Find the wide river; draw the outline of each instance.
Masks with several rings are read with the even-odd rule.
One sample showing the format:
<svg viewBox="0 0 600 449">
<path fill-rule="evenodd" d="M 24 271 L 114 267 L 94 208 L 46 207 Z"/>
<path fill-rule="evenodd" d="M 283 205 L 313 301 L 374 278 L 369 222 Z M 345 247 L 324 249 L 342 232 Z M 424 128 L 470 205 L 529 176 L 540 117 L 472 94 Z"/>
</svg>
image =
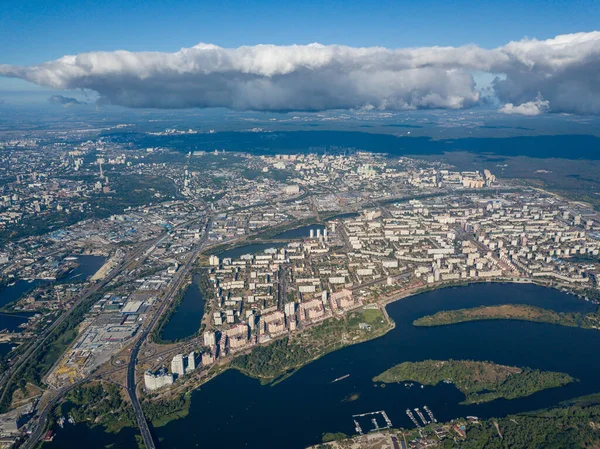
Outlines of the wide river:
<svg viewBox="0 0 600 449">
<path fill-rule="evenodd" d="M 505 321 L 472 322 L 440 327 L 418 328 L 411 325 L 414 319 L 443 310 L 506 303 L 529 304 L 559 311 L 591 312 L 595 306 L 558 291 L 527 284 L 499 284 L 490 283 L 437 290 L 421 294 L 390 304 L 387 309 L 397 326 L 383 337 L 334 352 L 304 367 L 288 379 L 274 386 L 263 386 L 257 381 L 232 370 L 225 372 L 194 392 L 189 416 L 154 430 L 162 448 L 176 449 L 209 448 L 299 449 L 319 442 L 324 432 L 354 433 L 352 415 L 384 409 L 395 427 L 414 427 L 404 411 L 408 408 L 428 406 L 440 422 L 468 414 L 483 417 L 498 416 L 550 406 L 566 399 L 600 391 L 598 373 L 600 369 L 600 331 L 564 327 L 540 323 Z M 465 397 L 451 385 L 444 384 L 433 387 L 406 387 L 400 384 L 390 384 L 383 388 L 373 385 L 372 377 L 400 362 L 450 358 L 488 360 L 503 364 L 566 372 L 579 380 L 567 386 L 543 391 L 528 397 L 514 400 L 497 400 L 486 404 L 465 406 L 458 403 Z M 82 439 L 94 442 L 89 449 L 112 443 L 125 449 L 133 442 L 134 431 L 129 429 L 118 435 L 110 435 L 83 425 L 66 425 L 49 447 L 65 449 L 78 448 Z M 331 384 L 334 379 L 348 374 L 347 378 Z"/>
</svg>

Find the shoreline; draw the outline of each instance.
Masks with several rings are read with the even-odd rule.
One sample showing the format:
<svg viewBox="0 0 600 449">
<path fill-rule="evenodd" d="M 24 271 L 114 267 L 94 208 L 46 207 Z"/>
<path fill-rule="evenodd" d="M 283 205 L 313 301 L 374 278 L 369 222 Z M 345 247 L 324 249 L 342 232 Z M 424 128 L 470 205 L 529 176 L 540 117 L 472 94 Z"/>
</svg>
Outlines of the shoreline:
<svg viewBox="0 0 600 449">
<path fill-rule="evenodd" d="M 532 279 L 524 278 L 496 278 L 494 279 L 480 279 L 457 283 L 440 283 L 423 285 L 407 290 L 389 295 L 373 302 L 363 305 L 362 308 L 369 305 L 376 305 L 383 315 L 390 326 L 388 330 L 379 335 L 363 340 L 349 343 L 320 355 L 297 367 L 293 368 L 295 372 L 310 363 L 317 360 L 325 355 L 348 346 L 361 343 L 375 339 L 385 335 L 396 327 L 396 322 L 388 315 L 387 306 L 395 302 L 424 293 L 455 287 L 466 287 L 471 285 L 491 283 L 500 284 L 532 284 L 540 287 L 553 289 L 562 293 L 566 293 L 557 286 L 553 286 L 549 284 Z M 250 352 L 255 348 L 261 346 L 267 346 L 285 337 L 291 338 L 301 335 L 306 329 L 300 332 L 288 333 L 278 336 L 267 342 L 258 344 L 243 351 L 236 353 L 234 358 L 238 357 Z M 220 370 L 219 374 L 229 369 L 236 369 L 238 368 L 228 366 L 233 358 L 222 362 L 219 367 L 226 369 Z M 273 380 L 287 373 L 282 373 L 274 377 L 257 377 L 249 375 L 240 370 L 243 374 L 256 379 L 268 379 Z M 215 376 L 205 376 L 210 377 L 191 389 L 193 390 L 200 387 Z M 330 320 L 335 317 L 330 317 L 318 323 L 312 324 L 309 328 L 320 325 Z M 181 343 L 185 343 L 184 339 Z"/>
<path fill-rule="evenodd" d="M 498 278 L 492 279 L 471 280 L 459 283 L 442 283 L 419 286 L 409 290 L 391 295 L 363 306 L 376 305 L 384 316 L 389 328 L 377 335 L 358 341 L 351 341 L 320 354 L 300 365 L 295 367 L 291 367 L 278 375 L 273 377 L 253 375 L 232 365 L 233 359 L 249 353 L 258 346 L 267 346 L 285 337 L 289 338 L 290 334 L 282 335 L 270 341 L 237 353 L 234 358 L 224 361 L 220 364 L 214 365 L 217 369 L 211 372 L 212 366 L 201 379 L 197 379 L 198 383 L 182 384 L 158 397 L 165 398 L 177 395 L 183 392 L 190 393 L 200 388 L 211 380 L 228 370 L 233 369 L 248 377 L 258 380 L 264 386 L 273 386 L 285 380 L 307 365 L 325 356 L 343 348 L 373 340 L 382 337 L 395 328 L 396 324 L 387 311 L 388 305 L 412 296 L 452 287 L 466 287 L 470 285 L 490 283 L 501 284 L 531 284 L 545 288 L 551 288 L 560 292 L 565 293 L 559 286 L 554 286 L 525 278 Z M 331 319 L 329 318 L 316 325 L 319 325 Z M 300 331 L 292 336 L 302 335 Z"/>
</svg>

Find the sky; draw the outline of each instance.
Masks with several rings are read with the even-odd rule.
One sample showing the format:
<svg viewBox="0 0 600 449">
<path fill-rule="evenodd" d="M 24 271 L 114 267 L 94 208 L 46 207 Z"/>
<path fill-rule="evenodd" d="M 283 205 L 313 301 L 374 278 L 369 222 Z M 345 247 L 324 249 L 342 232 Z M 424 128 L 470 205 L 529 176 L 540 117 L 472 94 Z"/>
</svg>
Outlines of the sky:
<svg viewBox="0 0 600 449">
<path fill-rule="evenodd" d="M 156 104 L 141 98 L 142 92 L 133 92 L 124 79 L 107 78 L 86 84 L 71 79 L 62 83 L 34 78 L 29 74 L 19 73 L 5 67 L 35 66 L 70 55 L 92 52 L 112 52 L 116 50 L 162 52 L 165 56 L 204 42 L 225 49 L 270 44 L 277 46 L 302 45 L 314 43 L 360 48 L 383 47 L 390 50 L 447 46 L 459 48 L 471 44 L 484 51 L 506 46 L 509 42 L 532 38 L 543 41 L 562 35 L 591 32 L 600 29 L 600 1 L 578 0 L 465 1 L 461 0 L 381 1 L 346 0 L 342 1 L 212 1 L 167 0 L 146 2 L 126 0 L 1 0 L 0 8 L 0 65 L 4 65 L 4 77 L 0 76 L 0 98 L 18 101 L 23 91 L 38 92 L 45 98 L 55 95 L 82 99 L 81 94 L 69 93 L 72 89 L 84 89 L 106 101 L 129 107 L 205 107 L 213 104 L 240 109 L 283 109 L 319 110 L 323 108 L 373 108 L 469 107 L 482 104 L 487 93 L 469 90 L 467 78 L 441 73 L 453 69 L 456 63 L 437 67 L 442 75 L 427 73 L 433 83 L 438 80 L 443 88 L 433 89 L 427 100 L 429 85 L 412 85 L 407 92 L 397 86 L 381 93 L 373 86 L 361 93 L 355 78 L 348 81 L 347 91 L 336 93 L 333 100 L 299 102 L 290 95 L 307 95 L 307 89 L 289 93 L 291 83 L 313 82 L 323 83 L 323 89 L 330 89 L 324 74 L 308 80 L 301 77 L 295 67 L 296 78 L 285 83 L 273 81 L 272 73 L 252 74 L 262 82 L 269 82 L 271 87 L 248 93 L 248 79 L 231 87 L 229 79 L 226 95 L 208 100 L 198 93 L 194 102 L 171 101 L 175 93 L 167 89 L 164 93 L 165 98 Z M 507 113 L 558 111 L 573 113 L 597 113 L 596 104 L 577 109 L 560 98 L 547 99 L 548 93 L 540 96 L 529 79 L 508 93 L 511 81 L 492 94 L 499 108 Z M 471 64 L 464 68 L 476 82 L 490 83 L 498 74 L 489 72 L 497 66 Z M 224 88 L 222 78 L 190 85 L 190 90 Z M 378 83 L 388 84 L 407 77 L 409 72 L 395 70 L 393 80 L 378 73 Z M 357 55 L 349 55 L 333 61 L 349 70 Z M 569 91 L 585 97 L 592 79 L 583 86 L 568 87 Z M 156 83 L 175 81 L 156 76 L 149 89 L 156 89 Z M 271 100 L 262 103 L 249 96 L 270 95 Z M 356 72 L 360 78 L 372 73 L 364 67 Z M 116 91 L 127 92 L 128 99 L 116 98 Z M 66 100 L 54 102 L 72 107 L 75 103 Z M 280 58 L 294 59 L 294 52 L 288 52 Z M 112 91 L 101 90 L 105 83 L 112 84 Z M 357 97 L 357 101 L 349 101 L 344 94 Z M 254 53 L 253 58 L 265 57 Z M 322 69 L 331 71 L 331 65 Z"/>
</svg>

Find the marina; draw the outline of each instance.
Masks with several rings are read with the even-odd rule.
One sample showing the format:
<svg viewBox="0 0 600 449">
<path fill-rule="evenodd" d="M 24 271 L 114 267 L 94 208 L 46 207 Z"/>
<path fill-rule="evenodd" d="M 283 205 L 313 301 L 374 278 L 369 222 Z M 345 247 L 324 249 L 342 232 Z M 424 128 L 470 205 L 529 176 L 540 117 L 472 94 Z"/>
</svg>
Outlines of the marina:
<svg viewBox="0 0 600 449">
<path fill-rule="evenodd" d="M 357 414 L 352 416 L 355 427 L 356 432 L 361 435 L 364 433 L 363 428 L 360 424 L 360 420 L 365 421 L 365 418 L 367 418 L 366 422 L 370 424 L 371 428 L 367 432 L 376 432 L 376 431 L 388 429 L 392 427 L 392 423 L 388 416 L 384 410 L 379 410 L 379 411 Z M 380 421 L 377 421 L 379 417 Z"/>
<path fill-rule="evenodd" d="M 406 409 L 406 413 L 407 415 L 417 428 L 420 428 L 421 426 L 416 419 L 414 415 L 410 409 Z"/>
</svg>

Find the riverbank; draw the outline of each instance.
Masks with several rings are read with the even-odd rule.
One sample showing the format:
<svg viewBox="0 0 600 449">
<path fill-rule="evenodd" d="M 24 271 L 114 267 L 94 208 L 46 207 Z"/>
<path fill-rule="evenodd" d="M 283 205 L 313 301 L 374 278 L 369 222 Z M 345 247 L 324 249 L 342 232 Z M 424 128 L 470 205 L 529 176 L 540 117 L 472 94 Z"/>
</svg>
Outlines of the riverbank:
<svg viewBox="0 0 600 449">
<path fill-rule="evenodd" d="M 179 384 L 175 384 L 168 390 L 146 395 L 144 403 L 149 404 L 153 403 L 164 411 L 163 415 L 154 413 L 149 417 L 155 427 L 163 426 L 188 414 L 190 404 L 189 400 L 181 401 L 182 395 L 188 396 L 190 392 L 199 388 L 216 377 L 231 369 L 237 370 L 248 377 L 259 380 L 262 385 L 274 386 L 286 380 L 303 367 L 333 352 L 348 346 L 376 339 L 386 334 L 395 327 L 395 323 L 388 315 L 384 308 L 371 306 L 342 316 L 336 316 L 312 325 L 302 332 L 291 335 L 283 335 L 279 338 L 253 347 L 237 354 L 228 360 L 220 360 L 207 371 L 192 373 Z M 144 405 L 145 412 L 148 406 Z"/>
<path fill-rule="evenodd" d="M 257 346 L 249 352 L 232 360 L 231 367 L 237 369 L 247 376 L 259 379 L 265 384 L 280 382 L 302 367 L 320 358 L 329 353 L 349 345 L 359 343 L 377 338 L 385 334 L 395 327 L 391 319 L 378 308 L 367 308 L 357 311 L 351 312 L 346 316 L 330 318 L 292 337 L 285 337 L 265 346 Z"/>
<path fill-rule="evenodd" d="M 156 391 L 156 402 L 170 395 L 174 399 L 186 390 L 191 392 L 191 405 L 187 416 L 153 429 L 163 445 L 175 449 L 191 449 L 200 441 L 213 448 L 245 447 L 253 449 L 303 448 L 320 441 L 326 432 L 354 434 L 352 415 L 384 409 L 395 428 L 412 429 L 414 425 L 406 414 L 406 409 L 429 407 L 440 422 L 447 422 L 461 416 L 474 415 L 484 419 L 537 410 L 597 391 L 597 373 L 600 363 L 595 355 L 600 344 L 600 333 L 577 328 L 510 321 L 474 322 L 459 326 L 416 327 L 411 324 L 414 320 L 441 310 L 510 303 L 548 307 L 558 312 L 590 313 L 594 307 L 589 303 L 557 291 L 526 284 L 480 283 L 464 287 L 437 290 L 391 304 L 385 309 L 396 327 L 381 337 L 335 350 L 306 365 L 282 382 L 265 385 L 218 361 L 210 369 L 189 373 L 190 381 L 178 382 L 163 392 Z M 489 360 L 505 366 L 529 367 L 543 371 L 564 373 L 581 380 L 558 388 L 550 388 L 532 395 L 512 400 L 497 400 L 477 404 L 459 405 L 466 397 L 451 384 L 409 388 L 397 383 L 387 384 L 385 388 L 374 388 L 372 379 L 392 366 L 407 361 L 450 360 Z M 65 426 L 64 432 L 59 429 L 56 435 L 62 449 L 77 449 L 78 428 Z"/>
<path fill-rule="evenodd" d="M 170 387 L 170 392 L 163 392 L 157 396 L 162 400 L 195 390 L 226 371 L 233 368 L 245 375 L 258 380 L 263 384 L 272 386 L 285 380 L 302 368 L 328 354 L 348 346 L 369 341 L 383 336 L 396 327 L 396 323 L 388 314 L 387 307 L 392 304 L 420 294 L 444 290 L 449 288 L 464 287 L 475 285 L 493 284 L 497 285 L 510 284 L 534 285 L 547 288 L 551 287 L 542 282 L 521 278 L 470 280 L 466 282 L 447 282 L 423 285 L 392 294 L 362 308 L 360 312 L 374 310 L 382 315 L 386 323 L 385 328 L 375 328 L 375 332 L 367 333 L 357 333 L 359 320 L 352 320 L 355 329 L 350 332 L 340 324 L 340 316 L 334 316 L 291 334 L 285 334 L 241 352 L 231 359 L 220 360 L 208 372 L 191 374 L 189 378 Z M 162 420 L 162 425 L 177 417 L 177 413 L 173 413 L 170 419 Z M 552 290 L 561 291 L 557 287 Z"/>
<path fill-rule="evenodd" d="M 331 433 L 323 435 L 323 443 L 306 448 L 309 449 L 334 449 L 384 447 L 396 447 L 393 442 L 404 442 L 403 447 L 408 447 L 408 441 L 418 441 L 428 446 L 427 441 L 437 444 L 442 439 L 442 444 L 436 447 L 451 449 L 479 449 L 483 448 L 516 447 L 520 449 L 538 449 L 542 447 L 567 448 L 574 447 L 597 447 L 600 443 L 600 428 L 597 424 L 600 420 L 600 401 L 585 397 L 574 399 L 572 404 L 565 404 L 532 412 L 509 415 L 505 417 L 480 420 L 475 417 L 460 418 L 444 423 L 433 423 L 418 429 L 394 429 L 343 438 L 343 435 L 330 442 L 325 441 L 325 435 L 336 435 Z"/>
</svg>

